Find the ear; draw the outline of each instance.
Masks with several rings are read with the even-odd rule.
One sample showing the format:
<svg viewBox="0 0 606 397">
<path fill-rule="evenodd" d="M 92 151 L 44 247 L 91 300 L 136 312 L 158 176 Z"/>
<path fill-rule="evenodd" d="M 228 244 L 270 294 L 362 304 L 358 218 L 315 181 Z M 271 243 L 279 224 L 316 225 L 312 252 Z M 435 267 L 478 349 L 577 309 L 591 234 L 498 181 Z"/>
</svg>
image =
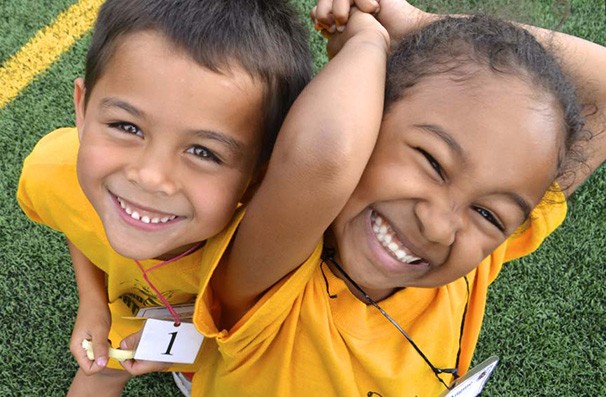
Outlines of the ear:
<svg viewBox="0 0 606 397">
<path fill-rule="evenodd" d="M 240 201 L 241 203 L 246 204 L 251 200 L 254 194 L 260 185 L 267 170 L 267 164 L 260 167 L 253 177 L 242 197 Z"/>
<path fill-rule="evenodd" d="M 74 82 L 74 91 L 73 95 L 74 105 L 76 117 L 76 126 L 78 130 L 78 134 L 81 139 L 82 133 L 84 125 L 85 115 L 85 97 L 86 91 L 84 81 L 82 78 L 77 78 Z"/>
</svg>

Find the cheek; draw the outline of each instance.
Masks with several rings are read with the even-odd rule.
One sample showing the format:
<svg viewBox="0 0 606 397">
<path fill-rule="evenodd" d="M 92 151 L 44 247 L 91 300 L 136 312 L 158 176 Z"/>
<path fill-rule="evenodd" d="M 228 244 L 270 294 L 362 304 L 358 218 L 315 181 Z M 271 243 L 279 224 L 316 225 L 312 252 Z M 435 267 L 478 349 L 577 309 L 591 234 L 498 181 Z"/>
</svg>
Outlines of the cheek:
<svg viewBox="0 0 606 397">
<path fill-rule="evenodd" d="M 212 219 L 216 222 L 222 222 L 226 219 L 230 219 L 243 196 L 246 189 L 248 180 L 244 176 L 236 175 L 231 175 L 228 177 L 208 179 L 204 184 L 199 177 L 192 177 L 189 181 L 184 183 L 191 187 L 188 191 L 189 199 L 199 217 L 208 220 Z"/>
</svg>

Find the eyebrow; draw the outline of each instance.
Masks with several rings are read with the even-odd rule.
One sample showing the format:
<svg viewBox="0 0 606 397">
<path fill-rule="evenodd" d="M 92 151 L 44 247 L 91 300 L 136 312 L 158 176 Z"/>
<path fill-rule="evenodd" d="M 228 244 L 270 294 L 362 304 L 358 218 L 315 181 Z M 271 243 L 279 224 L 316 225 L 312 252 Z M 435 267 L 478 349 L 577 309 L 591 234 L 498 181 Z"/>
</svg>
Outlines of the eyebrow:
<svg viewBox="0 0 606 397">
<path fill-rule="evenodd" d="M 520 208 L 524 215 L 524 219 L 528 219 L 530 216 L 532 209 L 532 207 L 529 202 L 522 197 L 516 193 L 512 192 L 503 192 L 504 195 L 508 197 L 516 203 Z"/>
<path fill-rule="evenodd" d="M 223 133 L 218 132 L 209 130 L 196 130 L 195 133 L 196 136 L 203 138 L 215 140 L 224 144 L 234 153 L 241 153 L 243 150 L 243 144 L 239 141 Z"/>
<path fill-rule="evenodd" d="M 434 124 L 416 124 L 415 127 L 431 133 L 438 137 L 447 144 L 447 146 L 459 156 L 464 158 L 464 149 L 455 141 L 451 135 L 446 132 L 442 127 Z M 513 192 L 503 192 L 502 194 L 511 199 L 520 209 L 524 215 L 524 219 L 528 219 L 533 208 L 530 203 L 518 194 Z"/>
<path fill-rule="evenodd" d="M 124 101 L 111 97 L 105 98 L 101 101 L 101 107 L 105 109 L 109 109 L 113 107 L 116 107 L 124 110 L 130 114 L 136 117 L 141 118 L 145 118 L 145 113 L 134 106 Z"/>
<path fill-rule="evenodd" d="M 451 135 L 446 132 L 443 128 L 437 125 L 433 124 L 415 124 L 414 126 L 425 131 L 433 134 L 439 138 L 447 144 L 447 146 L 459 156 L 462 157 L 464 156 L 464 151 L 462 147 L 453 139 Z"/>
<path fill-rule="evenodd" d="M 243 144 L 239 141 L 223 133 L 210 130 L 196 130 L 192 133 L 197 137 L 215 140 L 224 144 L 234 153 L 241 153 L 243 150 Z M 113 97 L 103 98 L 101 102 L 101 106 L 106 109 L 109 109 L 113 107 L 117 107 L 138 118 L 145 118 L 145 113 L 129 103 Z"/>
</svg>

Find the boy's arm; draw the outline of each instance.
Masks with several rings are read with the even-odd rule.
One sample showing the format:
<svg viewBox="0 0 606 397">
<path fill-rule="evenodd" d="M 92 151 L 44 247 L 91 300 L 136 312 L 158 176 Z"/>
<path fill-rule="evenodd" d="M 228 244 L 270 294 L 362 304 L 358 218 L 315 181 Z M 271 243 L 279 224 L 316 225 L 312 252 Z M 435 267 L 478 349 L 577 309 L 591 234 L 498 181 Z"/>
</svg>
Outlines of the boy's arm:
<svg viewBox="0 0 606 397">
<path fill-rule="evenodd" d="M 108 305 L 108 299 L 105 284 L 105 273 L 91 262 L 69 239 L 67 243 L 72 260 L 79 296 L 79 307 L 70 343 L 70 350 L 81 368 L 88 375 L 95 373 L 106 367 L 108 358 L 108 338 L 111 321 Z M 85 350 L 81 347 L 84 339 L 91 340 L 95 359 L 94 362 L 88 359 Z"/>
<path fill-rule="evenodd" d="M 253 305 L 261 294 L 307 259 L 327 228 L 342 208 L 357 184 L 374 146 L 379 128 L 382 114 L 387 50 L 389 38 L 385 30 L 368 14 L 353 12 L 347 29 L 343 34 L 349 37 L 339 54 L 312 80 L 293 105 L 281 129 L 264 179 L 249 204 L 230 251 L 217 270 L 212 281 L 213 290 L 222 303 L 222 326 L 229 328 Z"/>
<path fill-rule="evenodd" d="M 592 139 L 580 147 L 588 160 L 576 169 L 574 181 L 564 180 L 562 185 L 566 187 L 565 194 L 569 196 L 588 178 L 590 174 L 606 161 L 606 47 L 566 34 L 526 25 L 520 25 L 529 31 L 544 45 L 556 54 L 566 72 L 577 88 L 580 102 L 589 106 L 586 128 L 593 134 Z M 409 33 L 441 17 L 440 15 L 428 13 L 414 7 L 404 0 L 380 0 L 380 9 L 376 17 L 388 31 L 392 40 L 396 42 Z M 350 0 L 325 0 L 319 0 L 314 16 L 318 21 L 318 25 L 327 31 L 334 30 L 329 24 L 344 26 L 347 22 Z M 351 0 L 362 10 L 372 4 L 375 0 Z"/>
</svg>

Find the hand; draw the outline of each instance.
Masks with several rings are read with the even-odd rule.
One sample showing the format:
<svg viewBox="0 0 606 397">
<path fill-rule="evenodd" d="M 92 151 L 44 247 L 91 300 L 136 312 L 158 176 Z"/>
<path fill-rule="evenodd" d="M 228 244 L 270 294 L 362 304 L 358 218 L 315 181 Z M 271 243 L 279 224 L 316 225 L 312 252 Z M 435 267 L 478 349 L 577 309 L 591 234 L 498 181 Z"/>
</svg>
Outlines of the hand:
<svg viewBox="0 0 606 397">
<path fill-rule="evenodd" d="M 312 19 L 317 30 L 320 30 L 323 35 L 328 38 L 337 31 L 342 31 L 343 27 L 347 24 L 352 6 L 356 7 L 360 10 L 367 13 L 373 13 L 382 25 L 385 27 L 392 39 L 399 40 L 404 36 L 434 20 L 438 16 L 433 14 L 427 13 L 411 5 L 406 0 L 318 0 L 318 5 L 312 9 Z"/>
<path fill-rule="evenodd" d="M 77 315 L 70 343 L 70 350 L 80 367 L 86 375 L 92 375 L 102 370 L 107 366 L 108 358 L 108 338 L 111 321 L 111 316 L 108 307 L 104 304 L 92 304 L 88 305 L 81 302 L 79 306 Z M 82 341 L 86 339 L 92 342 L 94 356 L 94 360 L 89 359 L 85 350 L 82 346 Z"/>
<path fill-rule="evenodd" d="M 379 4 L 377 0 L 318 0 L 317 5 L 312 9 L 311 16 L 313 22 L 316 29 L 320 31 L 324 36 L 331 35 L 337 32 L 343 32 L 348 20 L 352 6 L 357 7 L 360 11 L 371 14 L 379 11 Z"/>
<path fill-rule="evenodd" d="M 351 11 L 346 29 L 342 29 L 344 32 L 331 35 L 327 44 L 327 52 L 329 59 L 332 59 L 351 38 L 364 32 L 373 32 L 375 38 L 382 37 L 388 49 L 390 41 L 388 33 L 372 15 L 359 11 L 355 7 L 351 9 Z"/>
<path fill-rule="evenodd" d="M 129 359 L 122 362 L 121 364 L 131 375 L 135 376 L 151 372 L 162 372 L 167 370 L 172 365 L 171 363 Z M 123 339 L 120 344 L 120 348 L 124 350 L 136 350 L 142 334 L 142 330 L 130 335 Z"/>
</svg>

